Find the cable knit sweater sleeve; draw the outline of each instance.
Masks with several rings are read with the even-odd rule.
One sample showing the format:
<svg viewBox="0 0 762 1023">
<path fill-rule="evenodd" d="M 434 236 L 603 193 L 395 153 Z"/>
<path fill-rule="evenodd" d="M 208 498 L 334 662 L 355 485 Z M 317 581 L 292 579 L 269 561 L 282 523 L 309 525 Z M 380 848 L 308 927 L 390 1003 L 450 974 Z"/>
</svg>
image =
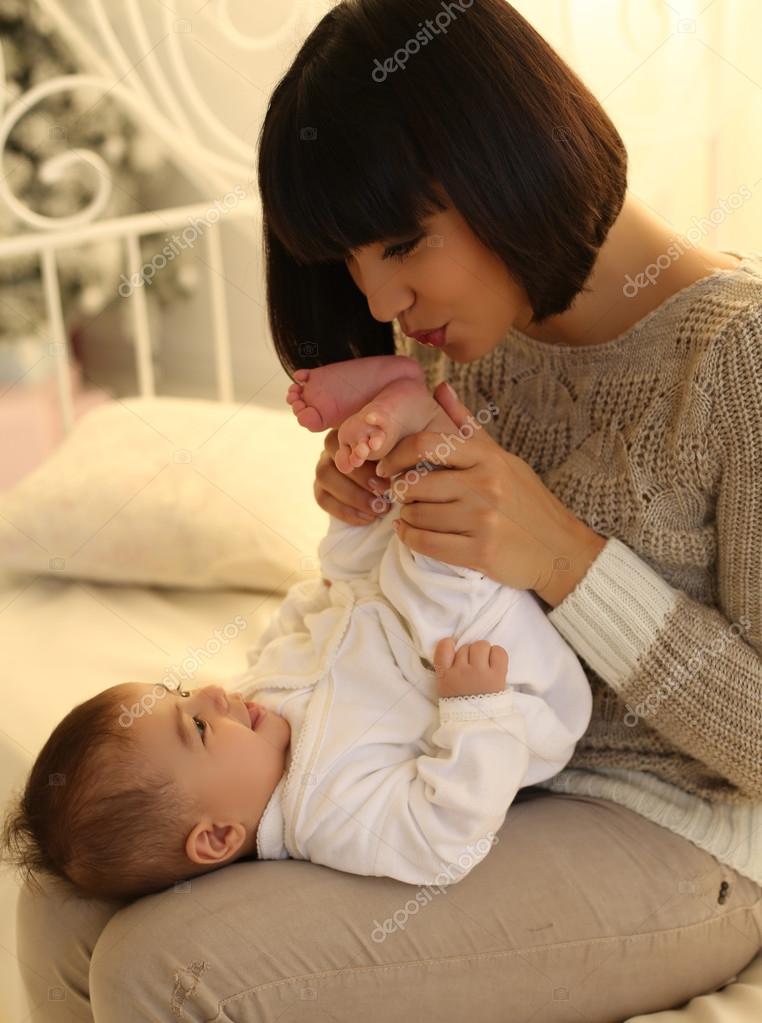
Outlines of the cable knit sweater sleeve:
<svg viewBox="0 0 762 1023">
<path fill-rule="evenodd" d="M 762 800 L 762 473 L 762 309 L 736 316 L 711 346 L 713 402 L 708 428 L 720 474 L 716 505 L 716 607 L 708 606 L 673 588 L 634 551 L 614 537 L 610 538 L 582 581 L 547 617 L 566 639 L 627 705 L 625 724 L 635 725 L 638 717 L 679 748 L 723 775 L 751 799 Z"/>
</svg>

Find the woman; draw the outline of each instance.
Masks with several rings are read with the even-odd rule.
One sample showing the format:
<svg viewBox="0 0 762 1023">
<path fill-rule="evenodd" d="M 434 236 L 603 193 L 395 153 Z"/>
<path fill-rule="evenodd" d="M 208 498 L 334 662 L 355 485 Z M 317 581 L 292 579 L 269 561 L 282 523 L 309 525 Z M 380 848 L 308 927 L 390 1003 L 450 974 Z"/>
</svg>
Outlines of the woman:
<svg viewBox="0 0 762 1023">
<path fill-rule="evenodd" d="M 280 359 L 288 372 L 360 356 L 402 353 L 420 358 L 437 398 L 460 427 L 494 401 L 498 415 L 464 442 L 453 437 L 441 472 L 426 471 L 421 458 L 443 441 L 439 434 L 409 437 L 383 460 L 388 476 L 374 477 L 372 462 L 346 477 L 335 469 L 336 431 L 329 432 L 314 485 L 320 507 L 357 526 L 362 512 L 383 514 L 379 493 L 391 480 L 403 507 L 401 537 L 413 549 L 537 593 L 556 628 L 584 660 L 594 697 L 593 719 L 568 768 L 546 783 L 522 791 L 488 858 L 444 899 L 383 878 L 358 878 L 303 862 L 239 864 L 194 881 L 189 893 L 166 892 L 126 907 L 77 899 L 55 887 L 45 897 L 22 893 L 19 953 L 30 987 L 55 978 L 74 1012 L 99 1021 L 186 1018 L 381 1020 L 415 1018 L 613 1021 L 671 1006 L 722 986 L 749 963 L 762 944 L 762 864 L 754 832 L 762 825 L 762 610 L 762 491 L 762 264 L 759 258 L 682 245 L 627 192 L 627 156 L 620 135 L 582 82 L 504 0 L 437 4 L 431 0 L 345 0 L 322 19 L 275 90 L 262 133 L 259 171 L 264 210 L 270 324 Z M 427 347 L 402 335 L 447 324 L 444 348 Z M 78 942 L 60 942 L 62 928 Z"/>
</svg>

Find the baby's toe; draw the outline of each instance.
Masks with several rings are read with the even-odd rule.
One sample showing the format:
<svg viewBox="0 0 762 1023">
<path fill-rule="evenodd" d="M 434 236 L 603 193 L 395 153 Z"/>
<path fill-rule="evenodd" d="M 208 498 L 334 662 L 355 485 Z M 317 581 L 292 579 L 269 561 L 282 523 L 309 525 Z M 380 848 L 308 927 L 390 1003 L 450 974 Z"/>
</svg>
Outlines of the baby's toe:
<svg viewBox="0 0 762 1023">
<path fill-rule="evenodd" d="M 293 379 L 301 383 L 305 383 L 309 380 L 310 374 L 310 369 L 302 369 L 295 372 Z"/>
<path fill-rule="evenodd" d="M 353 466 L 350 461 L 351 449 L 345 445 L 341 445 L 338 449 L 334 458 L 334 462 L 338 470 L 344 474 L 349 474 L 353 471 Z"/>
</svg>

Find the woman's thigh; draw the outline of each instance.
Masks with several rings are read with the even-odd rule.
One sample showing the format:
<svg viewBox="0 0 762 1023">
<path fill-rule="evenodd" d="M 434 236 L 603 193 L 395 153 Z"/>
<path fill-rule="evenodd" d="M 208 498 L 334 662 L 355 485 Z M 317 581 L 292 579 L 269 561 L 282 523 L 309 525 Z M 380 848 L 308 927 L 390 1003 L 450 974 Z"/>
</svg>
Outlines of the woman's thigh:
<svg viewBox="0 0 762 1023">
<path fill-rule="evenodd" d="M 361 1018 L 367 1023 L 409 1018 L 486 1021 L 618 1023 L 634 1014 L 679 1006 L 692 996 L 717 989 L 747 965 L 762 945 L 762 890 L 679 836 L 610 801 L 530 789 L 513 805 L 489 855 L 458 885 L 440 889 L 347 874 L 302 861 L 242 862 L 129 905 L 111 917 L 95 946 L 89 982 L 96 1023 L 131 1023 L 138 1020 L 343 1023 Z"/>
</svg>

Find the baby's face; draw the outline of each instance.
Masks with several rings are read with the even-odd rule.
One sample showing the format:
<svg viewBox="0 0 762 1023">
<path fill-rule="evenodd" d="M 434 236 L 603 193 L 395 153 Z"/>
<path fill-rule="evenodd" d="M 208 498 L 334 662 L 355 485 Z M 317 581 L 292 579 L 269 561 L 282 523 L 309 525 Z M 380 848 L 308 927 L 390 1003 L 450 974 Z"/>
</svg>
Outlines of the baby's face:
<svg viewBox="0 0 762 1023">
<path fill-rule="evenodd" d="M 137 740 L 149 760 L 176 780 L 181 789 L 199 800 L 198 824 L 190 831 L 186 848 L 190 859 L 201 864 L 221 863 L 235 854 L 236 858 L 252 853 L 256 847 L 256 830 L 263 812 L 285 769 L 285 760 L 290 740 L 290 726 L 287 719 L 270 709 L 252 725 L 249 711 L 240 694 L 227 692 L 219 685 L 208 685 L 197 689 L 174 691 L 160 685 L 131 683 L 125 705 L 132 711 L 126 720 L 137 729 Z"/>
</svg>

